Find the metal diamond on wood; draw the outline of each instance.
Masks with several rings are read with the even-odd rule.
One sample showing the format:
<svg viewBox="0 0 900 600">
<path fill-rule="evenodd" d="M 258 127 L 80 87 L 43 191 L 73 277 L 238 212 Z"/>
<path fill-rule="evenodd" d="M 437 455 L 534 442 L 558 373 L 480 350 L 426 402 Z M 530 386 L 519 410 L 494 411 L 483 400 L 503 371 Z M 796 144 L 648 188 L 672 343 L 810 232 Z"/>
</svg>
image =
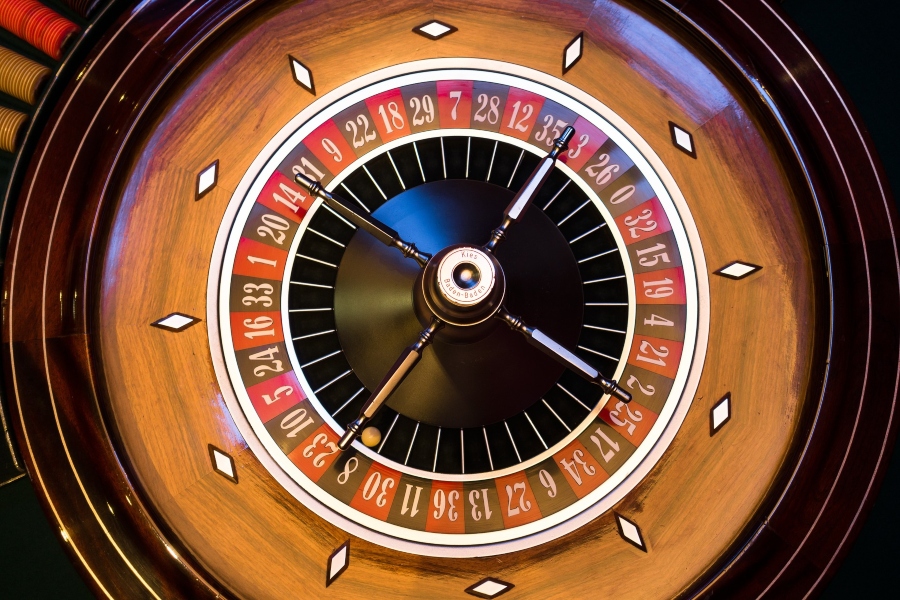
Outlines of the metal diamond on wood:
<svg viewBox="0 0 900 600">
<path fill-rule="evenodd" d="M 238 483 L 238 481 L 235 462 L 232 457 L 224 451 L 209 443 L 208 450 L 214 471 L 226 478 L 234 483 Z"/>
<path fill-rule="evenodd" d="M 669 124 L 672 140 L 675 147 L 693 158 L 697 158 L 696 150 L 692 134 L 683 128 L 670 121 Z"/>
<path fill-rule="evenodd" d="M 316 94 L 313 78 L 311 70 L 300 61 L 289 54 L 288 56 L 292 77 L 296 83 L 314 95 Z"/>
<path fill-rule="evenodd" d="M 710 412 L 710 434 L 711 436 L 718 432 L 731 418 L 731 394 L 729 392 L 714 405 Z"/>
<path fill-rule="evenodd" d="M 562 72 L 564 76 L 581 58 L 583 54 L 583 32 L 577 35 L 565 48 L 563 54 L 563 68 Z"/>
<path fill-rule="evenodd" d="M 714 272 L 714 274 L 722 276 L 730 279 L 737 280 L 742 279 L 762 269 L 762 267 L 754 264 L 737 261 L 734 261 Z"/>
<path fill-rule="evenodd" d="M 218 177 L 218 167 L 219 161 L 216 160 L 206 167 L 197 175 L 196 186 L 196 193 L 195 200 L 199 200 L 215 187 Z"/>
<path fill-rule="evenodd" d="M 181 332 L 195 324 L 201 321 L 201 319 L 179 313 L 173 313 L 155 322 L 151 323 L 151 326 L 163 329 L 172 332 Z"/>
<path fill-rule="evenodd" d="M 326 587 L 330 586 L 349 566 L 349 540 L 336 549 L 328 558 L 326 569 Z"/>
<path fill-rule="evenodd" d="M 412 31 L 431 40 L 438 40 L 459 30 L 458 29 L 446 23 L 437 20 L 433 20 L 413 28 Z"/>
<path fill-rule="evenodd" d="M 498 597 L 515 587 L 513 584 L 496 579 L 488 577 L 474 584 L 465 590 L 466 593 L 479 598 L 490 599 Z"/>
<path fill-rule="evenodd" d="M 638 525 L 618 513 L 614 513 L 620 535 L 623 539 L 644 552 L 647 552 L 646 544 L 643 539 L 642 534 Z"/>
</svg>

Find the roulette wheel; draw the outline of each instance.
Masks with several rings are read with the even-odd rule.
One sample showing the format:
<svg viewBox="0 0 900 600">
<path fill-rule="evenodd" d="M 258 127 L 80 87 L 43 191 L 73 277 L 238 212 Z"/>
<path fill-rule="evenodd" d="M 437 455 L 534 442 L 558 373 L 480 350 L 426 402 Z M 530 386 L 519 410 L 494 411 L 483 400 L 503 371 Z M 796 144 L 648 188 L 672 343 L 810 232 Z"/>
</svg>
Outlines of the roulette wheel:
<svg viewBox="0 0 900 600">
<path fill-rule="evenodd" d="M 487 4 L 284 2 L 140 3 L 112 21 L 59 101 L 36 145 L 21 187 L 5 266 L 7 378 L 21 447 L 43 499 L 87 580 L 99 595 L 136 597 L 445 596 L 799 597 L 820 587 L 852 534 L 893 435 L 897 372 L 897 264 L 894 208 L 864 134 L 816 56 L 767 2 L 602 2 Z"/>
</svg>

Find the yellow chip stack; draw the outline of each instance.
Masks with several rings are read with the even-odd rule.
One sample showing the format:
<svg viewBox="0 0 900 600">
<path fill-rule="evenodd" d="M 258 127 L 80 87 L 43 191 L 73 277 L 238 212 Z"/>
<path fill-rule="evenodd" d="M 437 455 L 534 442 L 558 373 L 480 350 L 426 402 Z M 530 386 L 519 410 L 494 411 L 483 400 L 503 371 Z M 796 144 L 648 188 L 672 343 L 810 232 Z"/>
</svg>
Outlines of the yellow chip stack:
<svg viewBox="0 0 900 600">
<path fill-rule="evenodd" d="M 10 152 L 15 152 L 20 140 L 20 132 L 27 119 L 27 115 L 11 109 L 0 107 L 0 149 Z"/>
<path fill-rule="evenodd" d="M 0 47 L 0 90 L 23 101 L 34 104 L 41 86 L 50 74 L 50 69 L 18 54 L 8 49 Z"/>
</svg>

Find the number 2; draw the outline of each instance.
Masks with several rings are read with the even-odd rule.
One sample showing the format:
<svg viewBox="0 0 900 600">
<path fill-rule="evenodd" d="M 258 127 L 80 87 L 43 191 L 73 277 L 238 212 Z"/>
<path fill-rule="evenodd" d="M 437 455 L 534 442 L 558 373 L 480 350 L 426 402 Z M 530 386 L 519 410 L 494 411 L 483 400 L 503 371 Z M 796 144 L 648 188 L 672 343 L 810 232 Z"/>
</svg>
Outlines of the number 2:
<svg viewBox="0 0 900 600">
<path fill-rule="evenodd" d="M 641 392 L 648 396 L 651 396 L 655 394 L 655 387 L 649 384 L 645 387 L 638 379 L 635 375 L 631 375 L 625 385 L 631 389 L 634 389 L 634 384 L 636 383 Z"/>
</svg>

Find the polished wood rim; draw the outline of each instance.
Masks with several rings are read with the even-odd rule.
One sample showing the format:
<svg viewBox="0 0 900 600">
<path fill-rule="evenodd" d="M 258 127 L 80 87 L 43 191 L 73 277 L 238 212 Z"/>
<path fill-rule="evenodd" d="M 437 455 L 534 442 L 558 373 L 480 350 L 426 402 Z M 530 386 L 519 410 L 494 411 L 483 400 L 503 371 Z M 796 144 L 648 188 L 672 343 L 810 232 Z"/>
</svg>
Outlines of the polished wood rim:
<svg viewBox="0 0 900 600">
<path fill-rule="evenodd" d="M 43 132 L 22 186 L 4 274 L 8 308 L 4 339 L 7 390 L 14 403 L 16 433 L 45 506 L 98 595 L 212 597 L 226 592 L 187 555 L 146 505 L 123 465 L 103 404 L 103 381 L 95 361 L 97 268 L 93 266 L 115 196 L 117 165 L 129 148 L 143 111 L 187 58 L 217 39 L 234 21 L 261 2 L 219 2 L 172 4 L 149 1 L 126 12 L 97 46 L 82 77 L 71 84 Z M 823 229 L 831 292 L 830 354 L 818 405 L 805 424 L 808 432 L 756 522 L 716 570 L 706 574 L 686 596 L 714 594 L 729 597 L 798 597 L 821 588 L 846 552 L 884 472 L 884 461 L 896 434 L 894 408 L 900 372 L 897 309 L 900 304 L 900 264 L 893 224 L 897 216 L 882 169 L 855 112 L 821 60 L 776 8 L 764 1 L 695 0 L 682 7 L 656 2 L 646 8 L 693 33 L 699 42 L 720 51 L 724 66 L 736 72 L 784 128 L 784 136 L 807 179 Z M 116 519 L 100 519 L 98 510 L 112 511 Z M 68 175 L 61 178 L 59 165 L 71 165 Z M 41 431 L 40 445 L 26 433 Z"/>
<path fill-rule="evenodd" d="M 862 524 L 860 518 L 874 500 L 896 433 L 895 410 L 900 371 L 897 364 L 898 249 L 895 229 L 896 209 L 887 186 L 885 173 L 851 103 L 822 59 L 776 7 L 764 1 L 751 8 L 718 0 L 691 3 L 680 13 L 712 42 L 723 45 L 729 57 L 750 81 L 759 81 L 760 98 L 785 120 L 786 132 L 804 167 L 822 219 L 831 286 L 831 362 L 824 374 L 822 396 L 799 460 L 764 520 L 730 561 L 702 589 L 724 595 L 799 597 L 820 589 L 834 572 Z"/>
</svg>

